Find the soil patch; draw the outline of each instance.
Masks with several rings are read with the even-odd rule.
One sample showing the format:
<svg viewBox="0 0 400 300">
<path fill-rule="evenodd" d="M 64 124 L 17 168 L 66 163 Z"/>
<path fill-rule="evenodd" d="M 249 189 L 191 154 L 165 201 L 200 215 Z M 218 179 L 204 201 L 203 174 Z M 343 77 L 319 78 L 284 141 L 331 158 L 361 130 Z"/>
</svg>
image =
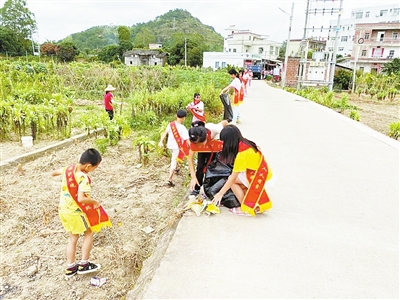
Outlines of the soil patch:
<svg viewBox="0 0 400 300">
<path fill-rule="evenodd" d="M 86 149 L 94 146 L 94 139 L 88 139 L 55 151 L 50 151 L 43 156 L 31 161 L 3 169 L 0 185 L 0 220 L 2 245 L 0 267 L 0 299 L 121 299 L 132 289 L 140 273 L 143 261 L 149 257 L 157 247 L 163 233 L 171 229 L 182 214 L 182 201 L 187 190 L 184 186 L 187 176 L 184 168 L 174 179 L 176 186 L 172 188 L 165 185 L 169 164 L 169 158 L 165 157 L 145 167 L 139 164 L 137 150 L 132 148 L 131 140 L 123 140 L 117 146 L 108 148 L 99 167 L 90 176 L 93 183 L 93 197 L 99 200 L 107 211 L 113 224 L 113 228 L 104 230 L 95 235 L 90 259 L 103 265 L 97 274 L 77 275 L 67 281 L 63 275 L 65 264 L 65 252 L 67 237 L 58 218 L 58 206 L 61 177 L 51 177 L 51 171 L 77 161 L 81 153 Z M 2 150 L 6 153 L 16 154 L 23 149 L 16 143 L 2 143 Z M 107 283 L 100 287 L 90 286 L 90 280 L 92 276 L 107 278 Z M 78 244 L 77 261 L 80 257 L 81 240 Z"/>
<path fill-rule="evenodd" d="M 400 100 L 398 99 L 392 102 L 386 101 L 376 101 L 369 99 L 366 97 L 358 97 L 355 95 L 349 97 L 349 103 L 352 105 L 357 107 L 357 111 L 360 117 L 360 122 L 369 127 L 387 136 L 389 132 L 389 127 L 391 123 L 395 123 L 400 122 Z M 351 110 L 346 110 L 344 114 L 349 117 Z"/>
</svg>

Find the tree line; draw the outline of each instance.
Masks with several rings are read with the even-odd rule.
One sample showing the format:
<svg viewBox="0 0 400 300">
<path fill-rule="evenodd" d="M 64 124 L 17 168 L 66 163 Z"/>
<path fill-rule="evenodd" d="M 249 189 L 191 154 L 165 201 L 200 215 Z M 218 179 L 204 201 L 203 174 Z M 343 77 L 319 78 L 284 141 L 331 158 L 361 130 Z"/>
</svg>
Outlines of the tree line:
<svg viewBox="0 0 400 300">
<path fill-rule="evenodd" d="M 124 63 L 124 52 L 135 49 L 148 49 L 150 43 L 162 43 L 162 51 L 169 53 L 168 65 L 183 65 L 186 61 L 189 66 L 202 66 L 203 51 L 221 51 L 223 46 L 223 38 L 210 27 L 204 25 L 197 19 L 192 17 L 187 11 L 176 9 L 158 17 L 153 21 L 137 24 L 130 28 L 126 26 L 98 26 L 80 33 L 75 33 L 58 42 L 52 41 L 46 41 L 40 45 L 35 42 L 33 37 L 37 29 L 35 16 L 27 7 L 26 0 L 7 0 L 0 10 L 0 54 L 10 57 L 37 54 L 55 59 L 61 62 L 70 62 L 80 58 L 89 61 L 100 61 L 108 63 Z M 175 29 L 176 24 L 180 24 L 180 28 L 185 27 L 195 29 L 174 30 L 171 34 L 171 29 Z"/>
</svg>

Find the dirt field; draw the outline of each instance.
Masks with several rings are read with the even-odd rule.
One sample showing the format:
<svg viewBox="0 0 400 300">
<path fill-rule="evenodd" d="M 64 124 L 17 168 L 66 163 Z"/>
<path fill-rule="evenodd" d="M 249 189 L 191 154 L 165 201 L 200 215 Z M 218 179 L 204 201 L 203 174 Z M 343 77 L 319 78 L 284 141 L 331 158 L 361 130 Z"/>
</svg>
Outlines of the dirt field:
<svg viewBox="0 0 400 300">
<path fill-rule="evenodd" d="M 391 123 L 400 122 L 400 100 L 398 96 L 394 102 L 385 101 L 377 102 L 379 101 L 372 100 L 368 97 L 359 98 L 355 96 L 349 96 L 349 103 L 357 107 L 358 108 L 357 112 L 359 113 L 360 117 L 360 122 L 377 131 L 387 136 L 389 132 L 389 126 Z M 349 117 L 350 111 L 346 111 L 345 115 Z"/>
<path fill-rule="evenodd" d="M 50 153 L 45 156 L 23 164 L 19 168 L 14 166 L 2 171 L 0 190 L 1 224 L 0 299 L 121 299 L 133 286 L 139 274 L 142 262 L 150 255 L 157 246 L 158 238 L 166 229 L 171 228 L 180 217 L 182 212 L 178 205 L 183 203 L 184 186 L 187 171 L 174 176 L 176 187 L 170 188 L 165 185 L 169 160 L 165 158 L 148 167 L 139 166 L 137 159 L 137 151 L 133 149 L 129 140 L 121 141 L 118 146 L 111 148 L 104 154 L 102 163 L 90 176 L 93 183 L 93 197 L 99 200 L 107 211 L 113 224 L 113 228 L 105 230 L 95 235 L 91 260 L 102 265 L 101 270 L 97 273 L 75 276 L 67 281 L 63 275 L 65 264 L 65 251 L 67 236 L 60 224 L 57 211 L 61 178 L 49 176 L 52 170 L 61 167 L 68 162 L 76 162 L 80 154 L 86 149 L 93 146 L 93 138 Z M 101 287 L 89 286 L 92 275 L 107 279 L 107 283 Z M 3 154 L 16 153 L 21 149 L 19 145 L 2 144 Z M 77 259 L 81 258 L 79 249 Z"/>
<path fill-rule="evenodd" d="M 139 164 L 137 150 L 132 148 L 131 140 L 123 140 L 115 147 L 110 147 L 104 155 L 101 165 L 91 175 L 93 186 L 93 197 L 99 199 L 109 214 L 113 224 L 113 228 L 102 231 L 95 236 L 91 260 L 102 264 L 101 270 L 96 274 L 78 275 L 66 281 L 63 275 L 65 264 L 65 251 L 67 236 L 63 230 L 59 221 L 57 211 L 61 178 L 52 178 L 50 174 L 52 170 L 77 161 L 80 154 L 86 149 L 95 145 L 92 138 L 56 151 L 50 151 L 38 159 L 2 170 L 0 186 L 1 251 L 0 272 L 0 299 L 123 299 L 129 290 L 133 287 L 138 276 L 143 261 L 152 254 L 164 232 L 173 227 L 182 214 L 182 206 L 186 192 L 187 172 L 184 168 L 174 179 L 176 186 L 170 189 L 165 184 L 169 162 L 168 158 L 156 161 L 150 166 L 144 167 Z M 399 122 L 399 102 L 382 104 L 369 101 L 350 100 L 350 103 L 357 106 L 361 122 L 386 135 L 391 122 Z M 32 148 L 23 148 L 17 143 L 1 143 L 1 159 L 5 160 L 14 156 L 46 146 L 49 142 L 40 142 Z M 100 287 L 90 286 L 90 280 L 92 276 L 107 278 L 107 283 Z M 77 259 L 81 256 L 78 250 Z"/>
</svg>

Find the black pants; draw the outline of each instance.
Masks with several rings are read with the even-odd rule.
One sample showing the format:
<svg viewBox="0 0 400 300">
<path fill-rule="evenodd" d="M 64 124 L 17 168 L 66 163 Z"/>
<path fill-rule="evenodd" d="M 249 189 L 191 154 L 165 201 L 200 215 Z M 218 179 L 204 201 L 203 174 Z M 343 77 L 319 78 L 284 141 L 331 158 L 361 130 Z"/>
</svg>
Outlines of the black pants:
<svg viewBox="0 0 400 300">
<path fill-rule="evenodd" d="M 114 116 L 114 111 L 112 110 L 106 110 L 107 114 L 108 113 L 110 120 L 112 120 Z"/>
<path fill-rule="evenodd" d="M 213 157 L 215 153 L 211 153 L 205 152 L 204 153 L 200 152 L 197 155 L 197 156 L 196 177 L 198 182 L 200 185 L 200 186 L 196 184 L 195 189 L 195 190 L 199 191 L 204 179 L 205 171 L 207 165 L 212 159 L 211 154 Z"/>
</svg>

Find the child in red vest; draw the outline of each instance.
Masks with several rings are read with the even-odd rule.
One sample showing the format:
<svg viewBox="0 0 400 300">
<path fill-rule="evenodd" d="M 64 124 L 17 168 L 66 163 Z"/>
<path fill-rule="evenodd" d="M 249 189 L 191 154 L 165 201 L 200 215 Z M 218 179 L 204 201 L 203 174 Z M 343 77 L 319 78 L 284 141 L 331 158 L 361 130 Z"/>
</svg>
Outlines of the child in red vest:
<svg viewBox="0 0 400 300">
<path fill-rule="evenodd" d="M 87 149 L 81 156 L 78 164 L 73 165 L 53 171 L 52 176 L 63 175 L 59 207 L 59 217 L 64 228 L 68 234 L 68 241 L 66 254 L 67 256 L 67 267 L 65 271 L 66 279 L 76 274 L 84 274 L 94 272 L 100 270 L 100 264 L 95 264 L 88 261 L 93 242 L 93 232 L 98 232 L 101 228 L 112 226 L 105 211 L 97 200 L 90 197 L 91 187 L 90 185 L 91 181 L 87 174 L 95 170 L 101 162 L 102 158 L 99 152 L 95 149 Z M 82 258 L 78 265 L 75 260 L 76 247 L 79 237 L 82 233 L 85 236 L 82 244 Z"/>
<path fill-rule="evenodd" d="M 193 114 L 192 120 L 192 124 L 193 123 L 197 121 L 206 122 L 204 110 L 204 104 L 201 100 L 201 97 L 199 93 L 195 93 L 193 98 L 193 102 L 189 103 L 186 108 Z"/>
<path fill-rule="evenodd" d="M 179 109 L 176 115 L 176 120 L 168 124 L 165 130 L 161 136 L 159 143 L 159 147 L 163 147 L 163 141 L 168 134 L 167 144 L 167 148 L 171 151 L 171 163 L 170 167 L 168 180 L 167 182 L 168 186 L 172 187 L 175 185 L 172 181 L 173 176 L 177 169 L 177 162 L 178 160 L 182 161 L 188 155 L 189 147 L 189 137 L 187 128 L 182 124 L 185 120 L 187 114 L 185 110 Z"/>
</svg>

